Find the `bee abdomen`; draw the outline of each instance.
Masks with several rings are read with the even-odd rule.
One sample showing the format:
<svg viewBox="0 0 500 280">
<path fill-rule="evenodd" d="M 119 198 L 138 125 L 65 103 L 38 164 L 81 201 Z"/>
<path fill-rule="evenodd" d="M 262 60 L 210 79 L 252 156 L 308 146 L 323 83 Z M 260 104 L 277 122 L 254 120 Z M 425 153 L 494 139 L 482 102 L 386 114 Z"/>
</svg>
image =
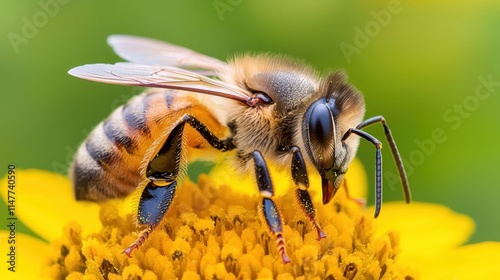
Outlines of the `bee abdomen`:
<svg viewBox="0 0 500 280">
<path fill-rule="evenodd" d="M 125 145 L 120 141 L 120 146 L 123 150 L 107 137 L 103 122 L 97 126 L 87 140 L 80 147 L 75 157 L 71 171 L 72 176 L 75 189 L 76 199 L 99 200 L 115 197 L 122 197 L 128 194 L 136 187 L 140 180 L 138 172 L 134 172 L 127 166 L 123 160 L 123 153 L 125 153 L 125 147 L 131 147 L 132 140 Z"/>
<path fill-rule="evenodd" d="M 121 114 L 117 113 L 118 108 L 109 118 L 102 122 L 103 130 L 105 135 L 116 147 L 120 148 L 124 148 L 128 154 L 134 154 L 138 147 L 134 140 L 128 135 L 125 127 L 121 118 Z"/>
<path fill-rule="evenodd" d="M 138 131 L 143 134 L 149 135 L 151 132 L 147 124 L 146 115 L 150 100 L 149 95 L 142 95 L 135 98 L 126 103 L 122 108 L 122 117 L 126 124 L 130 128 L 134 131 Z"/>
<path fill-rule="evenodd" d="M 150 129 L 147 124 L 146 113 L 150 100 L 149 95 L 143 94 L 133 98 L 124 105 L 116 109 L 108 118 L 98 125 L 77 152 L 71 171 L 77 199 L 94 200 L 126 196 L 136 188 L 140 182 L 139 165 L 143 157 L 140 141 L 146 143 L 150 142 Z"/>
<path fill-rule="evenodd" d="M 111 148 L 109 144 L 101 142 L 98 137 L 90 137 L 85 143 L 85 150 L 89 155 L 99 166 L 108 165 L 112 164 L 114 158 L 116 158 L 114 152 Z"/>
<path fill-rule="evenodd" d="M 80 147 L 75 157 L 70 171 L 73 181 L 77 199 L 94 200 L 126 196 L 136 189 L 144 179 L 143 175 L 145 158 L 152 155 L 159 138 L 163 137 L 184 114 L 202 115 L 204 124 L 208 126 L 218 135 L 224 135 L 226 130 L 204 105 L 195 98 L 185 93 L 177 95 L 170 90 L 162 90 L 154 89 L 133 98 L 124 105 L 118 108 L 105 120 L 98 125 Z M 208 145 L 194 128 L 186 127 L 186 147 L 204 148 Z"/>
<path fill-rule="evenodd" d="M 153 94 L 142 94 L 131 99 L 124 105 L 116 109 L 103 123 L 104 132 L 107 138 L 119 148 L 125 148 L 128 154 L 133 154 L 137 152 L 138 144 L 134 140 L 134 138 L 145 137 L 149 138 L 151 132 L 147 122 L 147 110 Z"/>
</svg>

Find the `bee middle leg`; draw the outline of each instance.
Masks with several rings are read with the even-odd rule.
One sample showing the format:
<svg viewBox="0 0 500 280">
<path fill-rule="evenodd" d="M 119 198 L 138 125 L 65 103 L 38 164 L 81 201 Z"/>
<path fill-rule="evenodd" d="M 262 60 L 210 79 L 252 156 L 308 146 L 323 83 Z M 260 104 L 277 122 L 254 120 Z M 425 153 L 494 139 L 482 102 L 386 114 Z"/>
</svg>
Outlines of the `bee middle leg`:
<svg viewBox="0 0 500 280">
<path fill-rule="evenodd" d="M 259 151 L 255 150 L 251 155 L 254 161 L 255 173 L 260 194 L 262 197 L 262 202 L 259 206 L 259 212 L 263 217 L 269 229 L 276 237 L 276 242 L 278 251 L 281 255 L 283 263 L 291 262 L 286 252 L 286 245 L 283 233 L 283 224 L 281 215 L 272 198 L 274 195 L 274 190 L 269 171 L 262 155 Z"/>
<path fill-rule="evenodd" d="M 306 167 L 304 159 L 298 147 L 294 146 L 289 150 L 292 154 L 292 160 L 291 171 L 292 177 L 297 188 L 295 191 L 295 195 L 299 205 L 302 211 L 305 215 L 311 222 L 316 229 L 318 236 L 318 240 L 326 237 L 326 234 L 322 230 L 318 224 L 315 219 L 315 209 L 310 195 L 308 191 L 309 185 L 308 176 Z"/>
<path fill-rule="evenodd" d="M 187 123 L 198 131 L 207 141 L 211 146 L 222 151 L 230 150 L 235 148 L 231 138 L 221 140 L 211 133 L 207 127 L 193 116 L 186 114 L 181 119 L 179 123 L 174 127 L 158 152 L 147 166 L 146 175 L 148 182 L 145 187 L 140 198 L 137 216 L 138 224 L 148 226 L 139 235 L 137 239 L 126 249 L 122 252 L 130 257 L 131 252 L 143 244 L 148 237 L 150 233 L 161 221 L 167 212 L 175 195 L 181 160 L 183 134 L 185 125 Z"/>
</svg>

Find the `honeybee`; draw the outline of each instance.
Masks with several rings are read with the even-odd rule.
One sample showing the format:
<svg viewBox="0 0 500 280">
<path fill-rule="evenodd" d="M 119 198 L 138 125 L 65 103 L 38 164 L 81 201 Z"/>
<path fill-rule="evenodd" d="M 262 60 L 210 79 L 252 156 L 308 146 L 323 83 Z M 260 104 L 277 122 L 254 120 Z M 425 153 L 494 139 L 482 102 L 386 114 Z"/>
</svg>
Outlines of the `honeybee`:
<svg viewBox="0 0 500 280">
<path fill-rule="evenodd" d="M 307 166 L 313 166 L 322 179 L 322 196 L 324 205 L 329 202 L 342 184 L 346 172 L 355 155 L 361 138 L 374 145 L 376 153 L 376 185 L 375 218 L 379 215 L 382 198 L 382 166 L 381 141 L 361 129 L 373 124 L 382 124 L 402 182 L 406 202 L 410 202 L 410 188 L 402 161 L 388 125 L 381 115 L 364 120 L 365 106 L 364 99 L 358 90 L 347 82 L 345 74 L 339 70 L 322 77 L 308 65 L 285 56 L 264 54 L 247 54 L 235 56 L 226 63 L 185 48 L 147 38 L 123 35 L 112 35 L 107 41 L 118 55 L 129 62 L 110 64 L 91 64 L 70 69 L 69 74 L 80 78 L 107 83 L 151 88 L 117 109 L 94 129 L 77 151 L 70 171 L 77 199 L 96 201 L 128 195 L 137 188 L 142 189 L 137 211 L 137 225 L 145 228 L 131 245 L 122 252 L 128 256 L 146 240 L 148 236 L 164 217 L 174 197 L 179 183 L 185 175 L 187 162 L 197 156 L 231 151 L 229 157 L 242 173 L 254 172 L 261 199 L 259 206 L 262 219 L 276 239 L 277 249 L 284 263 L 291 261 L 286 252 L 282 218 L 273 200 L 274 188 L 268 168 L 268 162 L 288 171 L 296 186 L 295 193 L 299 207 L 315 228 L 320 240 L 325 234 L 315 219 L 315 210 L 308 190 L 309 184 Z"/>
</svg>

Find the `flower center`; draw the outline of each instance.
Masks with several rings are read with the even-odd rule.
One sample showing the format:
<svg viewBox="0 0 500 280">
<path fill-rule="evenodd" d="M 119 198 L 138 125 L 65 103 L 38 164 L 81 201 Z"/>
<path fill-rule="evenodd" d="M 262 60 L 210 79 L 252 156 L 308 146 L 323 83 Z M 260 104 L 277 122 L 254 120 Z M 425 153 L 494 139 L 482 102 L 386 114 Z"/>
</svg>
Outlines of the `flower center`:
<svg viewBox="0 0 500 280">
<path fill-rule="evenodd" d="M 157 279 L 187 278 L 222 279 L 231 275 L 236 278 L 279 277 L 311 277 L 318 276 L 322 279 L 379 279 L 388 275 L 392 279 L 414 279 L 414 274 L 398 266 L 397 261 L 399 237 L 396 233 L 390 232 L 381 236 L 374 236 L 374 218 L 363 214 L 360 204 L 348 198 L 342 188 L 329 204 L 323 206 L 316 202 L 317 218 L 327 237 L 317 241 L 317 231 L 297 208 L 293 191 L 274 200 L 282 211 L 284 222 L 284 234 L 287 241 L 286 248 L 292 262 L 285 265 L 276 249 L 275 239 L 261 222 L 257 209 L 258 198 L 238 193 L 229 186 L 216 186 L 207 175 L 201 175 L 197 185 L 188 181 L 181 187 L 165 219 L 151 234 L 148 240 L 128 258 L 121 253 L 136 237 L 140 230 L 136 228 L 131 214 L 121 218 L 115 206 L 109 203 L 102 204 L 100 216 L 103 227 L 99 232 L 83 237 L 78 223 L 67 224 L 61 239 L 52 242 L 54 253 L 45 272 L 50 278 L 77 277 L 91 274 L 108 279 L 118 275 L 126 279 Z"/>
</svg>

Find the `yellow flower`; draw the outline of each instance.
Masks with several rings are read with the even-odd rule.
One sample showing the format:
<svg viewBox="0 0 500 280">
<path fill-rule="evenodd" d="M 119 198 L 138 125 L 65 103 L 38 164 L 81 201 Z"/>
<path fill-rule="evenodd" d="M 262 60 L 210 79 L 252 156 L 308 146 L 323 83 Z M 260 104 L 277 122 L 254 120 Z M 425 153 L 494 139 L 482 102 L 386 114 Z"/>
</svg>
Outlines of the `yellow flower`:
<svg viewBox="0 0 500 280">
<path fill-rule="evenodd" d="M 135 240 L 138 232 L 131 214 L 134 196 L 121 200 L 113 200 L 100 205 L 88 202 L 75 202 L 70 181 L 61 175 L 38 170 L 17 170 L 16 208 L 15 215 L 45 240 L 39 240 L 15 231 L 15 273 L 2 266 L 0 279 L 58 279 L 66 277 L 70 279 L 204 279 L 208 278 L 227 279 L 267 278 L 288 279 L 299 277 L 306 279 L 484 279 L 500 274 L 500 270 L 494 262 L 500 258 L 500 243 L 488 242 L 461 246 L 473 231 L 474 224 L 471 219 L 439 205 L 413 202 L 410 206 L 403 203 L 386 203 L 378 220 L 373 220 L 373 209 L 362 209 L 359 204 L 348 198 L 342 188 L 328 205 L 321 205 L 319 196 L 314 197 L 318 222 L 328 236 L 318 242 L 315 230 L 299 210 L 288 184 L 291 180 L 271 171 L 277 192 L 276 204 L 282 212 L 287 251 L 293 263 L 283 264 L 276 250 L 275 240 L 261 223 L 257 212 L 258 192 L 252 181 L 228 176 L 225 168 L 218 168 L 209 175 L 201 175 L 197 185 L 187 180 L 180 189 L 163 223 L 156 228 L 145 243 L 132 253 L 132 259 L 122 254 L 123 249 Z M 365 196 L 366 179 L 361 165 L 355 160 L 346 178 L 351 197 Z M 5 177 L 0 183 L 1 196 L 6 200 L 7 185 Z M 0 235 L 2 241 L 13 233 L 3 230 Z M 320 185 L 312 175 L 311 186 Z M 1 255 L 9 253 L 3 243 Z M 311 187 L 311 192 L 318 194 L 319 190 Z"/>
</svg>

